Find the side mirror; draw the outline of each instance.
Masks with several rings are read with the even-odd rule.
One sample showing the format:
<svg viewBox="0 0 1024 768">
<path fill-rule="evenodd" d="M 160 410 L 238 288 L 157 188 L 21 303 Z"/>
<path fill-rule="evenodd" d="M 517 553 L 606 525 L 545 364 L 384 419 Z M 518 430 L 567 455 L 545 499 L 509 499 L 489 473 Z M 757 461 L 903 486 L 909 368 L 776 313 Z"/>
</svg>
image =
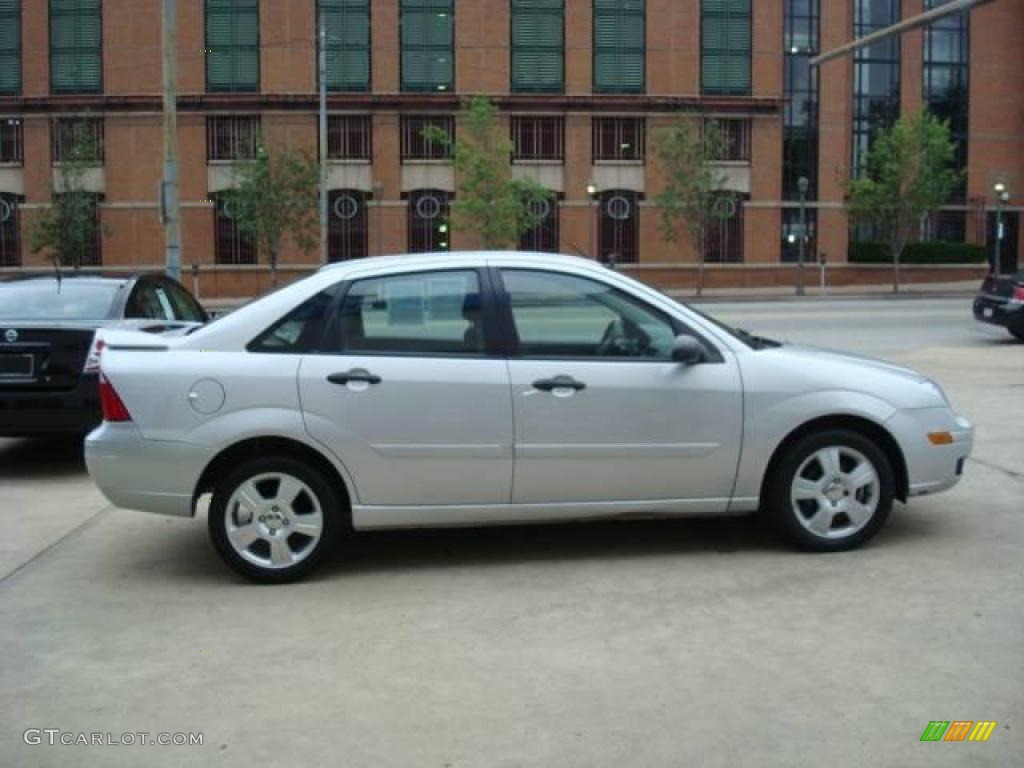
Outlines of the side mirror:
<svg viewBox="0 0 1024 768">
<path fill-rule="evenodd" d="M 705 357 L 705 350 L 702 344 L 692 336 L 683 334 L 676 337 L 672 349 L 672 359 L 677 362 L 687 365 L 693 365 L 704 361 Z"/>
</svg>

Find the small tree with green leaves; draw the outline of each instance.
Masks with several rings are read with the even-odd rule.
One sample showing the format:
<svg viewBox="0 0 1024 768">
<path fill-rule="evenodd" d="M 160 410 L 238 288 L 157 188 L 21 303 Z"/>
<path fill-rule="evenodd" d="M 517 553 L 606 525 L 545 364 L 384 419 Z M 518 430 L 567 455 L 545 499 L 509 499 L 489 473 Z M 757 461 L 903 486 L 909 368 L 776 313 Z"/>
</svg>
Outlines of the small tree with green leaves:
<svg viewBox="0 0 1024 768">
<path fill-rule="evenodd" d="M 453 226 L 477 232 L 485 249 L 513 247 L 521 235 L 540 224 L 545 216 L 539 212 L 543 202 L 554 196 L 533 179 L 514 179 L 508 162 L 514 147 L 500 123 L 497 107 L 487 97 L 472 97 L 463 110 L 458 137 L 454 140 L 443 130 L 435 126 L 424 128 L 423 135 L 425 139 L 443 146 L 451 156 L 456 173 L 457 195 L 452 211 Z"/>
<path fill-rule="evenodd" d="M 223 195 L 242 235 L 252 238 L 257 250 L 270 266 L 271 286 L 277 287 L 278 256 L 284 240 L 289 237 L 302 250 L 307 253 L 316 246 L 319 232 L 319 165 L 308 152 L 285 147 L 273 150 L 260 141 L 253 159 L 238 162 L 234 171 L 234 186 Z"/>
<path fill-rule="evenodd" d="M 924 218 L 947 202 L 962 174 L 954 168 L 955 146 L 951 139 L 948 124 L 923 111 L 914 115 L 902 116 L 891 128 L 879 130 L 866 156 L 864 175 L 851 179 L 846 183 L 846 201 L 848 213 L 854 223 L 868 222 L 879 239 L 886 244 L 893 262 L 894 291 L 898 291 L 900 283 L 900 257 L 905 246 L 918 238 Z"/>
<path fill-rule="evenodd" d="M 698 260 L 697 296 L 702 293 L 704 277 L 705 249 L 707 234 L 712 226 L 730 217 L 735 206 L 738 202 L 734 194 L 724 189 L 728 177 L 713 163 L 727 156 L 729 137 L 714 120 L 702 125 L 694 120 L 683 118 L 667 128 L 660 130 L 654 138 L 655 149 L 665 180 L 664 189 L 654 198 L 660 209 L 659 230 L 665 243 L 675 242 L 680 228 L 684 229 Z"/>
<path fill-rule="evenodd" d="M 69 266 L 76 270 L 82 266 L 88 251 L 98 234 L 110 231 L 100 226 L 97 213 L 97 195 L 85 188 L 85 177 L 89 170 L 101 165 L 99 146 L 87 136 L 76 132 L 58 167 L 58 188 L 53 190 L 51 206 L 40 209 L 34 218 L 29 233 L 30 249 L 32 253 L 47 252 L 59 272 L 60 266 Z"/>
</svg>

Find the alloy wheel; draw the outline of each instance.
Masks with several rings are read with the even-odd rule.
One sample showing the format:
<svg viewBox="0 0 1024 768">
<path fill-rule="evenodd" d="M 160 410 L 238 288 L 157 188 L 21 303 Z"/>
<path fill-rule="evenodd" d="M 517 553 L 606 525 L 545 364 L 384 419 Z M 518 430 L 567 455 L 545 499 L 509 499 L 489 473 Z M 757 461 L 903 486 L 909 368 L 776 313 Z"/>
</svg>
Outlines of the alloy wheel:
<svg viewBox="0 0 1024 768">
<path fill-rule="evenodd" d="M 798 522 L 814 536 L 829 539 L 841 539 L 854 535 L 868 524 L 874 516 L 878 507 L 880 495 L 880 483 L 878 471 L 869 459 L 859 451 L 848 446 L 833 445 L 818 449 L 805 458 L 794 474 L 790 492 L 792 510 Z"/>
</svg>

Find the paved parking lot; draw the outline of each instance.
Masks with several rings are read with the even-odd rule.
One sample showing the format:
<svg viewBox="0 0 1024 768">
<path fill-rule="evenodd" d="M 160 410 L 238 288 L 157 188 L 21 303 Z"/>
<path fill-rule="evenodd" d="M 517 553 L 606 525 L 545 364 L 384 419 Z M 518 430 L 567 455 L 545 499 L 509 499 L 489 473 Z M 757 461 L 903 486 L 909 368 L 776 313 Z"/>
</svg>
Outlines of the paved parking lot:
<svg viewBox="0 0 1024 768">
<path fill-rule="evenodd" d="M 0 764 L 13 766 L 262 765 L 424 766 L 1019 765 L 1024 751 L 1024 504 L 1024 349 L 1004 334 L 971 323 L 967 301 L 902 301 L 709 305 L 703 308 L 762 332 L 882 355 L 934 375 L 978 429 L 978 447 L 962 484 L 952 492 L 899 507 L 882 533 L 861 552 L 817 556 L 791 553 L 747 520 L 672 521 L 358 535 L 332 563 L 303 584 L 269 588 L 244 584 L 223 567 L 207 543 L 203 522 L 165 519 L 109 508 L 87 480 L 74 442 L 0 440 L 0 724 Z M 75 733 L 203 732 L 203 746 L 33 746 L 22 741 L 28 727 Z M 986 744 L 918 743 L 929 720 L 997 720 L 998 727 Z"/>
</svg>

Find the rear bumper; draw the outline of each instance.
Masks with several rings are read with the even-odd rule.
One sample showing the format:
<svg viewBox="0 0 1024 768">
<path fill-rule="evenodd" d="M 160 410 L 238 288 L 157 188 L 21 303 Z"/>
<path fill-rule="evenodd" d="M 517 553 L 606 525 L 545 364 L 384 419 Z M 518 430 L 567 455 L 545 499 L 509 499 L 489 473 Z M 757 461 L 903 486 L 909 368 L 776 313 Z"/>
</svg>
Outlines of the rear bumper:
<svg viewBox="0 0 1024 768">
<path fill-rule="evenodd" d="M 97 426 L 102 420 L 96 375 L 82 375 L 74 389 L 53 391 L 39 390 L 22 390 L 0 384 L 0 436 L 13 437 L 66 433 L 83 433 Z"/>
<path fill-rule="evenodd" d="M 193 493 L 203 470 L 212 456 L 210 451 L 194 444 L 144 439 L 133 423 L 104 423 L 86 437 L 84 455 L 89 474 L 105 496 L 118 507 L 175 516 L 190 517 L 194 515 Z"/>
<path fill-rule="evenodd" d="M 975 298 L 973 305 L 973 313 L 976 320 L 987 323 L 1015 329 L 1024 329 L 1024 304 L 1009 301 L 1002 297 L 996 297 L 986 294 L 981 294 Z"/>
</svg>

